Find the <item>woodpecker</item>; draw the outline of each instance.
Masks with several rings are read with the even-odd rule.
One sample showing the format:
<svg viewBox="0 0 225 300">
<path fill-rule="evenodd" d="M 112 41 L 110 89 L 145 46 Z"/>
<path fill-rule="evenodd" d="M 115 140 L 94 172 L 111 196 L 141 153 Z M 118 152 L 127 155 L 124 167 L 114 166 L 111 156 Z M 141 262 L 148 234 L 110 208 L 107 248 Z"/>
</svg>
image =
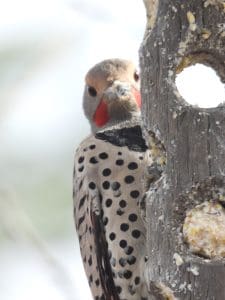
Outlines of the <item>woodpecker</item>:
<svg viewBox="0 0 225 300">
<path fill-rule="evenodd" d="M 82 260 L 94 300 L 148 300 L 147 286 L 144 277 L 146 258 L 146 229 L 140 211 L 139 205 L 144 193 L 143 176 L 144 170 L 152 161 L 151 154 L 142 135 L 140 124 L 141 120 L 141 101 L 139 76 L 133 63 L 129 61 L 120 59 L 109 59 L 99 63 L 89 70 L 86 76 L 83 100 L 84 112 L 90 123 L 92 133 L 81 143 L 76 151 L 74 172 L 73 189 L 75 226 L 78 234 Z"/>
</svg>

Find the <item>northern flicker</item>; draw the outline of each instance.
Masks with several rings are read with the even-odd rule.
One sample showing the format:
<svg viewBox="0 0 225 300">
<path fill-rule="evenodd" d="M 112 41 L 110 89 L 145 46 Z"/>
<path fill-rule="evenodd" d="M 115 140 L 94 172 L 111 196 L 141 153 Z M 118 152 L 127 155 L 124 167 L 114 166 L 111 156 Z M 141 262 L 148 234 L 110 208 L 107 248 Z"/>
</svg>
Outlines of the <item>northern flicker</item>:
<svg viewBox="0 0 225 300">
<path fill-rule="evenodd" d="M 144 269 L 146 258 L 146 230 L 140 214 L 139 203 L 143 195 L 143 187 L 142 183 L 144 167 L 151 164 L 151 155 L 142 136 L 140 125 L 140 115 L 141 99 L 139 89 L 139 76 L 132 62 L 118 59 L 110 59 L 96 65 L 87 73 L 83 101 L 84 112 L 91 125 L 92 134 L 81 143 L 76 152 L 74 174 L 74 206 L 75 222 L 80 244 L 82 259 L 94 300 L 143 300 L 147 299 L 147 289 L 144 278 Z"/>
</svg>

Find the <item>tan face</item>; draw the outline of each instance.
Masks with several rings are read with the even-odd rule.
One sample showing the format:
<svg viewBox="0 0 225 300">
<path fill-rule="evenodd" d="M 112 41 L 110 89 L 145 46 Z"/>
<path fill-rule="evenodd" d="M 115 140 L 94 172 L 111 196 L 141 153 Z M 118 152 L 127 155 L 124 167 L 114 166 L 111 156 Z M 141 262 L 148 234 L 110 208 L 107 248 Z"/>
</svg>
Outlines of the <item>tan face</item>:
<svg viewBox="0 0 225 300">
<path fill-rule="evenodd" d="M 86 83 L 84 94 L 83 104 L 85 113 L 90 122 L 93 129 L 101 128 L 132 118 L 133 113 L 134 114 L 140 113 L 140 108 L 139 77 L 135 67 L 132 62 L 118 59 L 104 61 L 94 66 L 87 74 L 85 79 Z"/>
<path fill-rule="evenodd" d="M 130 83 L 134 85 L 139 89 L 139 77 L 137 73 L 136 69 L 132 62 L 126 61 L 116 62 L 114 65 L 113 63 L 107 64 L 107 60 L 104 66 L 104 61 L 101 66 L 101 64 L 97 65 L 90 70 L 87 74 L 85 79 L 86 83 L 87 86 L 95 88 L 98 94 L 100 94 L 110 86 L 113 82 L 117 80 L 121 82 Z"/>
</svg>

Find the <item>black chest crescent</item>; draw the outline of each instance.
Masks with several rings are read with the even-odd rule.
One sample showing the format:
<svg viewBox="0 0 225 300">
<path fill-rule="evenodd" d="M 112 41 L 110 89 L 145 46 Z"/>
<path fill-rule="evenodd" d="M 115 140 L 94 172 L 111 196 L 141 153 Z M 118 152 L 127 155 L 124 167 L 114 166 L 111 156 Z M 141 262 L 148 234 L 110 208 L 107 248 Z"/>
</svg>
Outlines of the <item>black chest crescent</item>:
<svg viewBox="0 0 225 300">
<path fill-rule="evenodd" d="M 141 127 L 137 125 L 137 126 L 132 127 L 128 128 L 126 127 L 119 129 L 113 129 L 107 130 L 103 132 L 99 132 L 95 134 L 96 139 L 104 140 L 104 141 L 120 147 L 127 146 L 129 150 L 134 151 L 141 152 L 145 152 L 148 148 L 144 139 L 142 135 Z"/>
</svg>

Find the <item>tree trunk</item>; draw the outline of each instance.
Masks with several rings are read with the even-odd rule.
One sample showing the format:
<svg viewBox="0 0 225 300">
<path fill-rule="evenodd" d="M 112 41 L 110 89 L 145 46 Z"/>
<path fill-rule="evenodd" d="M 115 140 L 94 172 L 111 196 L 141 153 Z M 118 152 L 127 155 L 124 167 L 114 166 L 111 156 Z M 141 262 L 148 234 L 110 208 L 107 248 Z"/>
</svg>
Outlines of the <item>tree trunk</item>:
<svg viewBox="0 0 225 300">
<path fill-rule="evenodd" d="M 146 208 L 148 232 L 148 261 L 147 278 L 152 299 L 209 300 L 225 300 L 225 212 L 224 208 L 225 188 L 225 106 L 208 109 L 203 109 L 192 106 L 185 102 L 179 94 L 175 84 L 175 76 L 185 67 L 198 62 L 213 67 L 224 83 L 225 81 L 225 4 L 223 0 L 145 0 L 148 22 L 145 36 L 140 51 L 143 109 L 143 128 L 155 161 L 154 168 L 155 174 L 161 174 L 152 179 L 150 188 L 146 195 Z"/>
</svg>

